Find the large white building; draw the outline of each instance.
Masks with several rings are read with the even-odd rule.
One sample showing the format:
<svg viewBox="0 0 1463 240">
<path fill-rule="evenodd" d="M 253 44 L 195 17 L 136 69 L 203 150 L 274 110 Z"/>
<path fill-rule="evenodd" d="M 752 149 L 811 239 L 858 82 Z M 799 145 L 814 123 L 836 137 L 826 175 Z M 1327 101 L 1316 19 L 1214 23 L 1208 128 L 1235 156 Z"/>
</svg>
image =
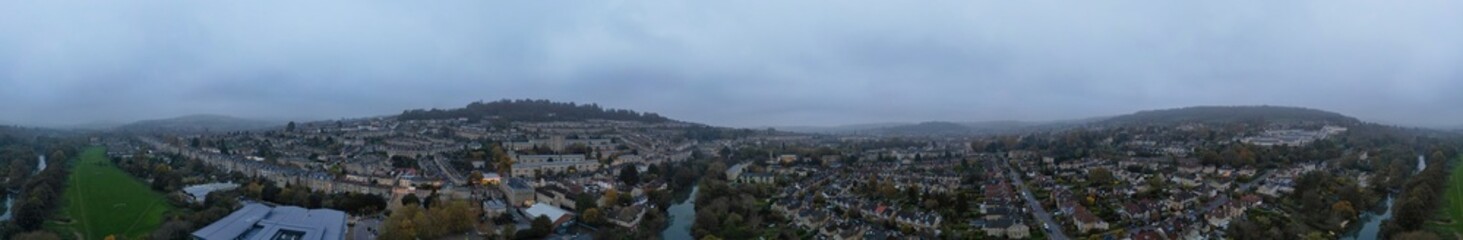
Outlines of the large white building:
<svg viewBox="0 0 1463 240">
<path fill-rule="evenodd" d="M 574 215 L 568 211 L 548 204 L 541 203 L 537 203 L 529 207 L 521 210 L 524 216 L 535 218 L 542 216 L 548 218 L 552 223 L 555 229 L 567 223 L 572 222 Z"/>
</svg>

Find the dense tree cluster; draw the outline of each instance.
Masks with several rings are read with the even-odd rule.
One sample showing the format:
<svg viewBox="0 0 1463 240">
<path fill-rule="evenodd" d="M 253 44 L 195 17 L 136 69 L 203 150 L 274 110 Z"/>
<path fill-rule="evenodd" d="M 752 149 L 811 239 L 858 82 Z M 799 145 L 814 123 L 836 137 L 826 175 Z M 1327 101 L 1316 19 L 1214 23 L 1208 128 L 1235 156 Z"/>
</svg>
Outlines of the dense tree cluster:
<svg viewBox="0 0 1463 240">
<path fill-rule="evenodd" d="M 1203 164 L 1208 165 L 1240 167 L 1271 167 L 1287 165 L 1295 163 L 1338 159 L 1342 157 L 1344 149 L 1340 142 L 1336 140 L 1329 139 L 1316 141 L 1310 144 L 1296 147 L 1280 146 L 1263 147 L 1237 143 L 1207 146 L 1195 149 L 1195 154 Z"/>
<path fill-rule="evenodd" d="M 1380 201 L 1380 196 L 1369 189 L 1361 187 L 1355 179 L 1343 176 L 1334 175 L 1324 171 L 1315 171 L 1298 176 L 1295 181 L 1295 190 L 1292 197 L 1284 199 L 1282 203 L 1294 203 L 1289 205 L 1297 206 L 1297 212 L 1291 217 L 1320 230 L 1337 232 L 1342 231 L 1342 222 L 1357 220 L 1362 209 L 1357 206 L 1372 206 Z"/>
<path fill-rule="evenodd" d="M 50 139 L 21 139 L 0 137 L 0 160 L 8 161 L 11 176 L 7 185 L 14 193 L 14 204 L 9 210 L 12 214 L 11 221 L 0 224 L 0 239 L 10 235 L 14 239 L 51 239 L 47 233 L 39 232 L 45 221 L 51 218 L 56 210 L 60 208 L 61 200 L 67 177 L 70 173 L 64 162 L 76 153 L 78 144 Z M 34 166 L 37 162 L 37 151 L 45 152 L 49 150 L 47 167 L 37 172 Z M 31 233 L 19 234 L 25 232 Z"/>
<path fill-rule="evenodd" d="M 0 158 L 7 162 L 3 165 L 7 177 L 10 181 L 6 182 L 5 187 L 11 189 L 20 188 L 26 181 L 22 181 L 32 174 L 37 161 L 35 152 L 29 146 L 20 144 L 10 144 L 6 145 L 0 145 Z M 0 194 L 8 194 L 8 192 L 0 192 Z"/>
<path fill-rule="evenodd" d="M 522 122 L 579 121 L 595 119 L 648 122 L 656 123 L 670 121 L 670 119 L 651 113 L 640 113 L 632 110 L 602 108 L 595 104 L 578 104 L 570 102 L 555 102 L 547 100 L 505 100 L 489 102 L 475 102 L 468 105 L 464 108 L 454 109 L 407 110 L 397 117 L 401 120 L 420 120 L 465 118 L 475 120 L 484 120 Z"/>
<path fill-rule="evenodd" d="M 26 179 L 22 189 L 22 194 L 17 197 L 13 209 L 13 221 L 21 230 L 33 231 L 41 228 L 45 220 L 50 218 L 55 210 L 59 210 L 63 192 L 57 190 L 64 189 L 70 169 L 60 164 L 48 167 L 39 173 Z M 75 152 L 58 150 L 48 156 L 48 160 L 64 161 Z"/>
<path fill-rule="evenodd" d="M 326 208 L 339 210 L 358 215 L 370 214 L 385 210 L 387 202 L 384 197 L 372 194 L 352 193 L 328 193 L 317 191 L 301 185 L 287 184 L 282 188 L 272 182 L 261 179 L 249 182 L 240 187 L 245 197 L 281 204 L 298 206 L 308 208 Z"/>
<path fill-rule="evenodd" d="M 704 237 L 713 236 L 726 239 L 752 239 L 763 235 L 768 228 L 768 223 L 782 222 L 781 218 L 770 211 L 770 206 L 758 200 L 770 198 L 775 191 L 769 186 L 753 184 L 733 185 L 728 182 L 723 174 L 707 174 L 701 178 L 699 193 L 696 197 L 696 218 L 692 228 L 692 235 L 699 239 Z M 728 169 L 726 165 L 719 161 L 713 161 L 707 168 L 706 172 L 713 173 L 721 173 Z"/>
<path fill-rule="evenodd" d="M 480 210 L 468 201 L 464 200 L 434 200 L 432 204 L 408 204 L 394 211 L 383 224 L 381 239 L 436 239 L 469 230 L 477 224 L 477 220 Z"/>
<path fill-rule="evenodd" d="M 130 158 L 113 158 L 112 162 L 119 168 L 133 176 L 151 184 L 153 190 L 166 193 L 179 191 L 188 184 L 195 184 L 210 180 L 198 176 L 218 176 L 217 171 L 204 165 L 200 160 L 173 155 L 161 156 L 152 156 L 144 154 L 137 154 Z"/>
<path fill-rule="evenodd" d="M 167 213 L 161 226 L 149 235 L 149 239 L 188 239 L 192 231 L 223 218 L 242 205 L 239 200 L 243 194 L 239 188 L 234 190 L 210 192 L 205 198 L 207 200 L 200 204 L 185 204 L 186 207 Z"/>
</svg>

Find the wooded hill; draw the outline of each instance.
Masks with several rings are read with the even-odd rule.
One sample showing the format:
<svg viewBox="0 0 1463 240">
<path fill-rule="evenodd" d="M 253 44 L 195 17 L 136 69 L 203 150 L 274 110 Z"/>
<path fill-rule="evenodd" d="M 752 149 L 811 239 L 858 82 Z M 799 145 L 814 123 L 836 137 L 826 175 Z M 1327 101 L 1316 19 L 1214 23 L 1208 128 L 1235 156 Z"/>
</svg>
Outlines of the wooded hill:
<svg viewBox="0 0 1463 240">
<path fill-rule="evenodd" d="M 450 109 L 407 110 L 398 116 L 398 120 L 422 120 L 466 118 L 476 120 L 482 119 L 530 122 L 573 121 L 591 120 L 595 119 L 606 120 L 633 121 L 655 123 L 673 121 L 654 113 L 642 113 L 630 110 L 621 109 L 603 108 L 595 104 L 578 104 L 570 102 L 555 102 L 547 100 L 505 100 L 489 102 L 476 102 L 469 104 L 464 108 Z"/>
<path fill-rule="evenodd" d="M 1113 126 L 1130 125 L 1168 125 L 1188 123 L 1208 123 L 1215 124 L 1248 122 L 1285 123 L 1305 122 L 1318 123 L 1326 123 L 1344 125 L 1354 125 L 1362 122 L 1354 118 L 1337 113 L 1313 109 L 1296 107 L 1266 106 L 1197 106 L 1183 108 L 1141 111 L 1132 114 L 1117 116 L 1096 122 L 1095 125 Z"/>
</svg>

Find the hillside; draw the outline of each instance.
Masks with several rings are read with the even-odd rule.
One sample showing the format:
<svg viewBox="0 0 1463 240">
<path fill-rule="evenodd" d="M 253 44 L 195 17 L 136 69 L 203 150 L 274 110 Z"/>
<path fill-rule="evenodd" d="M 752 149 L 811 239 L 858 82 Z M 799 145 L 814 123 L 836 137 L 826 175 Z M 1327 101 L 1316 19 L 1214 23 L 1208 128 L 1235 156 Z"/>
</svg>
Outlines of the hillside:
<svg viewBox="0 0 1463 240">
<path fill-rule="evenodd" d="M 1303 122 L 1317 122 L 1334 124 L 1351 125 L 1361 123 L 1357 119 L 1337 113 L 1313 109 L 1294 107 L 1264 106 L 1197 106 L 1183 108 L 1141 111 L 1132 114 L 1117 116 L 1098 121 L 1092 124 L 1103 126 L 1126 125 L 1169 125 L 1187 123 L 1224 123 L 1247 122 L 1284 123 Z"/>
<path fill-rule="evenodd" d="M 948 136 L 1002 134 L 1016 134 L 1034 132 L 1059 131 L 1072 128 L 1114 126 L 1147 125 L 1172 125 L 1186 123 L 1225 123 L 1244 122 L 1293 123 L 1302 122 L 1353 125 L 1361 123 L 1359 120 L 1337 113 L 1313 109 L 1294 107 L 1264 106 L 1198 106 L 1182 108 L 1140 111 L 1135 113 L 1110 117 L 1098 117 L 1074 120 L 1043 122 L 1001 121 L 955 123 L 951 122 L 892 123 L 850 125 L 831 127 L 781 127 L 777 129 L 795 132 L 829 134 L 857 134 L 891 136 Z"/>
<path fill-rule="evenodd" d="M 883 128 L 871 130 L 870 133 L 881 135 L 888 135 L 903 136 L 901 135 L 914 136 L 945 135 L 965 135 L 972 134 L 973 129 L 957 123 L 949 122 L 924 122 L 916 124 L 897 126 Z"/>
<path fill-rule="evenodd" d="M 248 119 L 218 115 L 190 115 L 180 117 L 165 119 L 139 121 L 117 127 L 115 130 L 127 132 L 185 132 L 189 133 L 200 132 L 221 132 L 238 131 L 257 130 L 281 126 L 282 124 L 268 121 Z"/>
<path fill-rule="evenodd" d="M 104 130 L 113 129 L 126 124 L 121 122 L 103 121 L 97 121 L 95 122 L 91 122 L 67 126 L 57 127 L 63 129 L 86 130 Z"/>
<path fill-rule="evenodd" d="M 463 108 L 451 109 L 408 110 L 399 115 L 398 119 L 405 120 L 451 119 L 460 118 L 531 122 L 569 121 L 577 121 L 597 119 L 604 120 L 637 121 L 642 122 L 666 122 L 672 120 L 653 113 L 640 113 L 635 111 L 620 109 L 602 108 L 595 104 L 578 104 L 570 102 L 555 102 L 547 100 L 500 100 L 492 102 L 474 102 Z"/>
</svg>

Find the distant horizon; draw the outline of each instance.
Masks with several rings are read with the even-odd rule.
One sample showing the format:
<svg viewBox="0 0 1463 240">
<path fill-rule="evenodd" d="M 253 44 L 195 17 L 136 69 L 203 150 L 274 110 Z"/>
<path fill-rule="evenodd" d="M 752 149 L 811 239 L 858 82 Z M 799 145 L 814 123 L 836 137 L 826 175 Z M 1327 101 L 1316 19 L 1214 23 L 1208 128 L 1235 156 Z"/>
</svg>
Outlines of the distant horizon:
<svg viewBox="0 0 1463 240">
<path fill-rule="evenodd" d="M 1126 112 L 1105 114 L 1074 118 L 1025 120 L 1012 119 L 962 120 L 937 119 L 894 121 L 862 122 L 836 123 L 829 125 L 798 125 L 792 124 L 743 126 L 718 124 L 684 119 L 662 113 L 622 107 L 600 105 L 601 107 L 630 110 L 639 112 L 659 114 L 673 120 L 724 127 L 751 129 L 761 129 L 772 128 L 781 130 L 783 128 L 835 128 L 856 127 L 868 125 L 905 125 L 938 122 L 965 124 L 982 123 L 1008 122 L 1029 123 L 1037 124 L 1105 118 L 1136 113 L 1141 111 L 1175 109 L 1194 107 L 1244 107 L 1255 106 L 1296 107 L 1337 113 L 1360 120 L 1364 122 L 1406 127 L 1441 129 L 1463 129 L 1463 124 L 1455 125 L 1424 126 L 1397 124 L 1377 121 L 1327 109 L 1299 106 L 1271 105 L 1262 104 L 1258 105 L 1199 105 L 1163 108 L 1144 109 Z M 267 118 L 220 113 L 196 113 L 167 117 L 162 117 L 132 120 L 128 121 L 103 121 L 86 123 L 53 125 L 29 125 L 12 123 L 5 119 L 0 119 L 0 125 L 10 125 L 24 127 L 34 127 L 54 129 L 94 129 L 98 125 L 107 125 L 106 128 L 115 127 L 145 121 L 173 119 L 198 116 L 218 116 L 283 124 L 290 122 L 304 123 L 309 122 L 324 122 L 347 119 L 358 119 L 395 116 L 406 110 L 423 109 L 455 109 L 468 105 L 464 103 L 456 107 L 437 107 L 402 109 L 390 113 L 360 116 L 346 116 L 318 119 L 288 118 Z M 574 102 L 578 104 L 599 104 L 592 102 Z M 553 99 L 534 99 L 554 101 Z"/>
</svg>

